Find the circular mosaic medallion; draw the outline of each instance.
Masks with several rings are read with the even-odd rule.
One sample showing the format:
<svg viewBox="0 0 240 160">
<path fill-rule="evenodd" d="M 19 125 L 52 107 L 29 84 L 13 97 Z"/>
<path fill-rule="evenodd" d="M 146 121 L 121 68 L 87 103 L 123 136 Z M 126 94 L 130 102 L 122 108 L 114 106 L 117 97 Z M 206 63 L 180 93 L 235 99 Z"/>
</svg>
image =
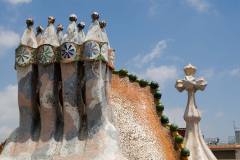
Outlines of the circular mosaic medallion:
<svg viewBox="0 0 240 160">
<path fill-rule="evenodd" d="M 84 53 L 87 58 L 93 59 L 97 57 L 100 53 L 100 48 L 98 43 L 93 41 L 90 41 L 85 43 Z"/>
<path fill-rule="evenodd" d="M 30 64 L 32 59 L 32 54 L 30 49 L 26 47 L 22 46 L 20 47 L 16 50 L 16 63 L 18 66 L 22 66 L 22 67 Z"/>
<path fill-rule="evenodd" d="M 41 64 L 49 64 L 54 62 L 54 52 L 52 48 L 52 46 L 48 45 L 44 45 L 39 48 L 38 58 L 38 62 Z"/>
<path fill-rule="evenodd" d="M 77 54 L 75 46 L 73 43 L 65 43 L 61 48 L 61 61 L 63 62 L 67 62 L 65 63 L 70 62 L 71 62 L 75 60 Z"/>
</svg>

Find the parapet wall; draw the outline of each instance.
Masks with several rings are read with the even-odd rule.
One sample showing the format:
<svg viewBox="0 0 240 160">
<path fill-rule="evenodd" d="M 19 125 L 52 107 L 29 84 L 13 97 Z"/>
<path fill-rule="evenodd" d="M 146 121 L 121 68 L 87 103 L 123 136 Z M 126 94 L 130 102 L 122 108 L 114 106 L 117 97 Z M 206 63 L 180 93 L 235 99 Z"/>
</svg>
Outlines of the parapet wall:
<svg viewBox="0 0 240 160">
<path fill-rule="evenodd" d="M 117 75 L 113 74 L 111 83 L 110 102 L 113 112 L 113 120 L 116 127 L 119 130 L 120 146 L 125 156 L 129 159 L 137 159 L 168 160 L 178 160 L 180 156 L 178 152 L 174 148 L 174 143 L 169 130 L 162 126 L 156 111 L 155 106 L 155 102 L 154 97 L 149 86 L 144 88 L 140 87 L 138 83 L 129 81 L 128 77 L 122 78 Z"/>
</svg>

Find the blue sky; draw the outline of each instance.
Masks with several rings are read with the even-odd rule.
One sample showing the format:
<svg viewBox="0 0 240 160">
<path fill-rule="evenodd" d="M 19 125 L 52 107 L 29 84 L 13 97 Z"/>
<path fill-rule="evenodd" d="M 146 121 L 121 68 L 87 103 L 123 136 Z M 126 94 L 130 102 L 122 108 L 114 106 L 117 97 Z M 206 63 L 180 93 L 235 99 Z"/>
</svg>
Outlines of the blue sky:
<svg viewBox="0 0 240 160">
<path fill-rule="evenodd" d="M 240 93 L 239 95 L 240 86 L 240 0 L 234 0 L 128 0 L 114 1 L 100 0 L 37 0 L 0 0 L 0 116 L 0 139 L 2 139 L 12 130 L 17 126 L 18 118 L 16 74 L 13 68 L 14 60 L 14 50 L 17 46 L 21 35 L 25 27 L 25 19 L 32 16 L 35 20 L 35 26 L 42 24 L 45 28 L 48 15 L 52 15 L 56 17 L 56 24 L 61 23 L 66 27 L 69 14 L 74 13 L 78 15 L 78 19 L 84 21 L 89 25 L 90 21 L 90 13 L 95 10 L 102 14 L 100 16 L 108 22 L 107 30 L 111 45 L 117 52 L 116 68 L 126 68 L 130 71 L 140 76 L 150 80 L 157 80 L 161 85 L 161 90 L 163 94 L 162 100 L 166 108 L 166 113 L 170 118 L 171 122 L 184 126 L 183 117 L 187 98 L 185 93 L 178 93 L 174 87 L 176 79 L 184 77 L 182 69 L 186 64 L 191 63 L 198 67 L 198 76 L 204 76 L 208 81 L 208 85 L 205 91 L 197 93 L 197 104 L 202 113 L 201 127 L 205 137 L 219 137 L 226 142 L 228 136 L 233 135 L 233 121 L 240 125 Z"/>
</svg>

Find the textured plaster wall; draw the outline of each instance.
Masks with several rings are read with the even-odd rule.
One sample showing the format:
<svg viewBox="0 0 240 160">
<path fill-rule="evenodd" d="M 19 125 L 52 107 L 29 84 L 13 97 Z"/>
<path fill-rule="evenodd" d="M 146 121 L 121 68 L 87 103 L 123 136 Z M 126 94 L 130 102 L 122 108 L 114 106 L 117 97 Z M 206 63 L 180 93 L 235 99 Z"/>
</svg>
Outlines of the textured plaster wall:
<svg viewBox="0 0 240 160">
<path fill-rule="evenodd" d="M 141 88 L 138 83 L 133 83 L 129 82 L 128 78 L 121 78 L 117 75 L 112 75 L 112 85 L 110 95 L 110 105 L 112 106 L 113 114 L 113 120 L 115 125 L 119 132 L 120 142 L 120 146 L 125 156 L 130 160 L 138 159 L 147 160 L 175 160 L 179 159 L 177 153 L 175 152 L 171 137 L 170 136 L 169 131 L 162 127 L 158 117 L 155 110 L 154 99 L 149 87 Z"/>
</svg>

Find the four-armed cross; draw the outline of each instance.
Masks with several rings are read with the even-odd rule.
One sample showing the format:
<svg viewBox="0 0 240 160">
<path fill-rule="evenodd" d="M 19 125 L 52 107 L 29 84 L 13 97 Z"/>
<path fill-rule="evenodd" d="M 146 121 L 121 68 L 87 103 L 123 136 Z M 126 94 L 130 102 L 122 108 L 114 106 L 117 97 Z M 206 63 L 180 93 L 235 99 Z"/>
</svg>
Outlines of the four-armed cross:
<svg viewBox="0 0 240 160">
<path fill-rule="evenodd" d="M 191 153 L 189 160 L 217 160 L 206 144 L 203 138 L 199 125 L 201 118 L 200 112 L 198 111 L 195 100 L 195 92 L 199 90 L 204 90 L 207 85 L 207 83 L 204 78 L 195 78 L 194 76 L 196 72 L 196 67 L 190 64 L 184 67 L 184 71 L 186 75 L 185 78 L 181 80 L 177 80 L 175 86 L 178 91 L 181 92 L 185 90 L 188 92 L 188 101 L 184 116 L 184 120 L 186 121 L 185 145 L 190 151 Z"/>
</svg>

